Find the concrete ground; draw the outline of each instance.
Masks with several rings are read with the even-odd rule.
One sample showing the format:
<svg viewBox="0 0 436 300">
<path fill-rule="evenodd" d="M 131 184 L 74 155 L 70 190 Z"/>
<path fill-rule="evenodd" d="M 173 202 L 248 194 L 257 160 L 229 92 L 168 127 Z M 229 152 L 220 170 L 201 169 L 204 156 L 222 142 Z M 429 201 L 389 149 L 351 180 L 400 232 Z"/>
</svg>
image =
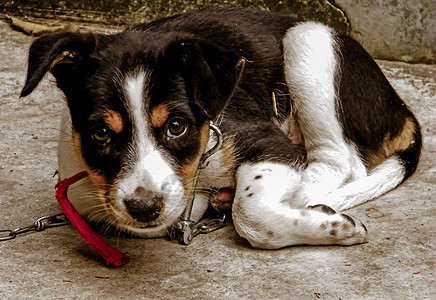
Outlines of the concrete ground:
<svg viewBox="0 0 436 300">
<path fill-rule="evenodd" d="M 407 64 L 395 62 L 378 61 L 390 81 L 416 114 L 422 125 L 424 137 L 424 149 L 420 165 L 415 175 L 400 187 L 384 196 L 349 211 L 365 223 L 370 233 L 369 243 L 350 247 L 326 246 L 321 247 L 307 246 L 291 247 L 276 251 L 254 250 L 236 234 L 232 225 L 210 234 L 198 236 L 190 246 L 184 246 L 166 239 L 137 239 L 113 236 L 106 237 L 109 242 L 131 255 L 131 263 L 121 268 L 107 268 L 96 253 L 82 240 L 71 226 L 54 228 L 22 235 L 13 240 L 0 242 L 0 299 L 46 298 L 89 299 L 436 299 L 435 268 L 436 220 L 435 216 L 436 150 L 436 86 L 435 82 L 436 66 Z M 56 143 L 59 112 L 64 104 L 60 92 L 56 89 L 53 78 L 48 76 L 32 95 L 23 99 L 18 98 L 25 76 L 27 51 L 32 38 L 10 29 L 6 23 L 0 23 L 0 227 L 12 228 L 31 224 L 39 217 L 61 211 L 54 199 L 56 160 Z"/>
</svg>

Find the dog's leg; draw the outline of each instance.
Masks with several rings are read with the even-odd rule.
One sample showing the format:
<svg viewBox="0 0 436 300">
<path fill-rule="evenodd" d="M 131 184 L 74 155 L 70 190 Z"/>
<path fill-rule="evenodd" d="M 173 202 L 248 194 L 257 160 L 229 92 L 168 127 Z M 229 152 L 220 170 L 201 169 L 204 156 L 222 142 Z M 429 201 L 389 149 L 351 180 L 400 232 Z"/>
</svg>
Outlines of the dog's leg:
<svg viewBox="0 0 436 300">
<path fill-rule="evenodd" d="M 250 242 L 254 248 L 275 249 L 293 245 L 303 244 L 324 245 L 328 244 L 351 245 L 365 242 L 367 232 L 365 226 L 358 220 L 337 212 L 325 205 L 319 205 L 307 208 L 303 203 L 295 202 L 301 186 L 301 174 L 294 167 L 280 163 L 258 162 L 256 163 L 245 163 L 240 166 L 237 172 L 237 188 L 233 208 L 233 217 L 234 225 L 238 233 Z"/>
<path fill-rule="evenodd" d="M 304 135 L 308 166 L 302 176 L 303 190 L 302 195 L 307 199 L 308 203 L 319 203 L 326 195 L 346 183 L 366 175 L 366 170 L 353 144 L 345 141 L 341 125 L 338 119 L 337 106 L 339 102 L 336 93 L 336 82 L 339 78 L 339 60 L 336 50 L 335 37 L 329 28 L 320 24 L 309 22 L 295 26 L 287 32 L 283 40 L 284 54 L 284 65 L 285 77 L 293 100 L 294 112 L 299 128 Z"/>
</svg>

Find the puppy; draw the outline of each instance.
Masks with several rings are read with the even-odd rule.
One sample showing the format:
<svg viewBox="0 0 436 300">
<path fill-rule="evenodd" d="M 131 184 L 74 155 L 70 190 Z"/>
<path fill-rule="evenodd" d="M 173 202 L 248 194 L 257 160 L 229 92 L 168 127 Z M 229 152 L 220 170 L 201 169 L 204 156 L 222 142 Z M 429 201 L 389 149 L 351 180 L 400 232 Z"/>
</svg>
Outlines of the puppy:
<svg viewBox="0 0 436 300">
<path fill-rule="evenodd" d="M 62 178 L 84 170 L 89 172 L 89 177 L 71 189 L 69 197 L 80 213 L 90 220 L 106 222 L 139 236 L 154 237 L 166 235 L 179 220 L 193 194 L 195 199 L 191 220 L 199 221 L 208 206 L 212 191 L 227 188 L 235 189 L 232 217 L 236 231 L 254 247 L 273 249 L 299 244 L 332 244 L 349 245 L 366 242 L 367 231 L 362 222 L 340 212 L 379 196 L 394 188 L 413 174 L 418 164 L 421 148 L 420 126 L 412 113 L 396 93 L 368 53 L 354 40 L 318 23 L 306 22 L 276 13 L 246 9 L 216 9 L 191 12 L 159 20 L 110 35 L 87 33 L 56 33 L 36 39 L 30 47 L 27 78 L 21 97 L 30 94 L 49 70 L 56 79 L 57 85 L 65 94 L 68 110 L 62 121 L 59 148 L 59 169 Z M 223 133 L 223 145 L 206 163 L 204 168 L 199 169 L 202 155 L 217 142 L 210 129 L 212 120 Z"/>
</svg>

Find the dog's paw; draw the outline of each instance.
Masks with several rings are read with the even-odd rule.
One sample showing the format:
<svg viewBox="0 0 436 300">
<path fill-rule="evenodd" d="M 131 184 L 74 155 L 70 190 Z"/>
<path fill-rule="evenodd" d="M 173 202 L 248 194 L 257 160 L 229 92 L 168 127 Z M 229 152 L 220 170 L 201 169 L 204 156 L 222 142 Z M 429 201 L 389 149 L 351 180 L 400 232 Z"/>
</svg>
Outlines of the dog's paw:
<svg viewBox="0 0 436 300">
<path fill-rule="evenodd" d="M 368 234 L 366 226 L 358 219 L 350 216 L 346 214 L 339 213 L 334 210 L 330 207 L 322 204 L 317 204 L 319 205 L 310 206 L 307 208 L 321 212 L 330 216 L 332 220 L 325 221 L 320 224 L 320 230 L 326 233 L 334 244 L 345 245 L 351 245 L 365 243 L 367 242 L 367 234 Z"/>
</svg>

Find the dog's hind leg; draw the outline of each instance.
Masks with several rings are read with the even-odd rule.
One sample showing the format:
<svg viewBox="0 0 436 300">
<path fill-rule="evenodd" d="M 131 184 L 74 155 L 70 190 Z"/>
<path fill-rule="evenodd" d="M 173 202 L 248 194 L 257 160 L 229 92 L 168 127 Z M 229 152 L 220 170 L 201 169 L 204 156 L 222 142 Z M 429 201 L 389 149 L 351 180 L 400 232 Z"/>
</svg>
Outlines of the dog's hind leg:
<svg viewBox="0 0 436 300">
<path fill-rule="evenodd" d="M 295 118 L 299 128 L 304 137 L 307 154 L 307 161 L 308 165 L 302 176 L 303 193 L 308 201 L 313 202 L 321 201 L 325 195 L 335 190 L 344 184 L 366 175 L 366 170 L 353 143 L 345 140 L 341 124 L 338 118 L 338 111 L 337 106 L 341 102 L 338 98 L 336 85 L 340 77 L 339 68 L 340 60 L 337 50 L 337 45 L 334 34 L 330 28 L 317 23 L 307 22 L 298 25 L 288 30 L 283 40 L 284 62 L 284 69 L 286 81 L 289 88 Z"/>
<path fill-rule="evenodd" d="M 273 249 L 300 244 L 326 245 L 330 244 L 349 245 L 365 242 L 367 233 L 363 224 L 358 220 L 337 212 L 325 205 L 308 207 L 307 200 L 304 194 L 304 154 L 289 141 L 288 137 L 284 134 L 272 123 L 259 123 L 255 126 L 251 121 L 246 124 L 238 123 L 245 138 L 237 139 L 237 146 L 240 151 L 245 154 L 236 172 L 236 190 L 232 210 L 233 223 L 238 233 L 250 242 L 253 247 L 268 249 Z"/>
<path fill-rule="evenodd" d="M 414 173 L 418 162 L 422 141 L 418 122 L 406 105 L 398 96 L 374 61 L 359 44 L 348 37 L 335 35 L 327 26 L 311 22 L 300 24 L 288 30 L 283 40 L 284 62 L 284 72 L 292 100 L 294 116 L 304 137 L 307 154 L 307 167 L 302 176 L 303 198 L 307 199 L 307 205 L 325 204 L 336 210 L 343 210 L 360 204 L 388 192 Z"/>
<path fill-rule="evenodd" d="M 338 213 L 326 205 L 319 205 L 308 207 L 298 201 L 301 184 L 301 175 L 296 168 L 282 163 L 270 162 L 248 162 L 241 165 L 236 173 L 237 187 L 232 212 L 233 220 L 235 228 L 242 237 L 248 240 L 253 247 L 267 249 L 276 249 L 288 246 L 301 244 L 324 245 L 334 244 L 343 245 L 351 245 L 365 242 L 367 233 L 365 226 L 358 220 L 344 214 Z"/>
</svg>

